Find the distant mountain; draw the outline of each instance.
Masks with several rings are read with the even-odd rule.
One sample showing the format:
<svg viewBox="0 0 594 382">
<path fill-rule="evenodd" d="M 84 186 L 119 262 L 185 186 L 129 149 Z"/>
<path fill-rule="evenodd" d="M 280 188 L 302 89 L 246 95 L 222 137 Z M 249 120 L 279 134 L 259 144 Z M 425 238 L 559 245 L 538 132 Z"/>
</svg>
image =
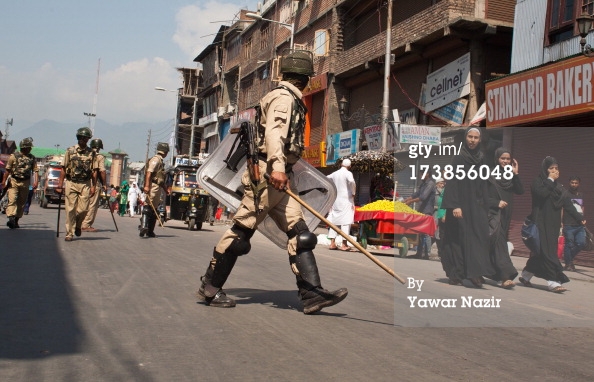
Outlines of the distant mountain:
<svg viewBox="0 0 594 382">
<path fill-rule="evenodd" d="M 132 122 L 119 125 L 113 125 L 97 118 L 94 128 L 94 137 L 102 139 L 104 150 L 108 152 L 119 148 L 128 154 L 130 161 L 144 161 L 146 156 L 148 133 L 152 130 L 151 146 L 148 155 L 154 154 L 157 140 L 168 142 L 173 126 L 172 121 L 167 121 L 155 123 L 138 123 Z M 25 137 L 33 137 L 35 147 L 42 147 L 51 148 L 59 145 L 60 150 L 76 144 L 76 130 L 85 125 L 78 123 L 66 123 L 49 120 L 42 120 L 10 136 L 10 140 L 15 140 L 17 144 Z"/>
</svg>

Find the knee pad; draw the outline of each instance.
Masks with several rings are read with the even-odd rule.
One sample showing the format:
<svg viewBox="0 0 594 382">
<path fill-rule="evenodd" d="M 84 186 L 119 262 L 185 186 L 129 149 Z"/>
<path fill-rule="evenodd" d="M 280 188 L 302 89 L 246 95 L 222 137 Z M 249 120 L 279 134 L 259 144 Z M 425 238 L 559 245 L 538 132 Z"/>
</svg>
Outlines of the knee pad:
<svg viewBox="0 0 594 382">
<path fill-rule="evenodd" d="M 250 240 L 256 230 L 246 228 L 236 224 L 231 227 L 231 231 L 237 235 L 238 237 L 234 239 L 225 252 L 237 256 L 248 254 L 251 248 Z"/>
<path fill-rule="evenodd" d="M 317 244 L 317 237 L 311 232 L 309 230 L 306 223 L 302 220 L 299 220 L 294 226 L 287 234 L 288 238 L 291 239 L 296 236 L 297 240 L 297 254 L 304 252 L 313 250 Z"/>
</svg>

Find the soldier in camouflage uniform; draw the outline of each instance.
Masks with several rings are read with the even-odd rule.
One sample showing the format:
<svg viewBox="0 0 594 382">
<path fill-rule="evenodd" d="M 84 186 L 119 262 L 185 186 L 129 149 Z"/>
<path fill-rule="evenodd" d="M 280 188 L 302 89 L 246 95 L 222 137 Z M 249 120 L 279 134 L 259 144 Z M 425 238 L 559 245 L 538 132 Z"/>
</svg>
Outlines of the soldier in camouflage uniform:
<svg viewBox="0 0 594 382">
<path fill-rule="evenodd" d="M 157 145 L 157 154 L 150 159 L 147 164 L 143 191 L 146 195 L 145 205 L 143 207 L 141 219 L 141 223 L 139 227 L 140 231 L 139 236 L 143 238 L 146 234 L 149 237 L 155 237 L 154 229 L 156 224 L 157 218 L 155 211 L 161 203 L 162 190 L 167 194 L 168 192 L 165 182 L 166 177 L 163 160 L 167 155 L 169 151 L 169 145 L 160 141 Z"/>
<path fill-rule="evenodd" d="M 99 206 L 100 198 L 101 194 L 107 191 L 106 181 L 105 156 L 99 152 L 104 147 L 101 139 L 96 138 L 91 140 L 90 145 L 91 149 L 94 151 L 98 168 L 97 169 L 97 180 L 101 182 L 101 187 L 97 189 L 95 193 L 91 198 L 89 204 L 89 210 L 82 224 L 82 231 L 87 232 L 95 232 L 98 230 L 92 226 L 95 220 Z"/>
<path fill-rule="evenodd" d="M 35 158 L 31 153 L 33 142 L 32 138 L 25 138 L 20 143 L 20 152 L 13 153 L 9 158 L 6 165 L 6 169 L 2 181 L 3 188 L 7 187 L 8 176 L 10 175 L 10 187 L 7 192 L 8 194 L 8 205 L 6 209 L 6 214 L 8 218 L 7 226 L 12 229 L 20 228 L 18 223 L 23 214 L 24 208 L 31 183 L 31 176 L 33 176 L 33 189 L 37 188 L 38 184 L 38 169 Z"/>
<path fill-rule="evenodd" d="M 261 112 L 258 129 L 259 173 L 270 173 L 270 179 L 266 188 L 262 191 L 259 206 L 255 206 L 255 193 L 250 187 L 250 176 L 247 171 L 243 174 L 242 183 L 246 187 L 241 203 L 233 219 L 233 226 L 226 231 L 216 246 L 210 263 L 201 279 L 202 283 L 198 292 L 198 297 L 206 301 L 206 305 L 218 307 L 235 307 L 235 301 L 227 296 L 222 288 L 233 268 L 238 257 L 247 254 L 251 248 L 250 240 L 258 226 L 268 214 L 287 235 L 287 248 L 291 268 L 296 277 L 299 296 L 303 304 L 303 313 L 310 314 L 341 302 L 348 294 L 346 287 L 331 292 L 322 287 L 313 250 L 317 243 L 317 237 L 308 229 L 300 204 L 283 191 L 289 184 L 292 165 L 298 161 L 304 148 L 305 115 L 307 111 L 302 100 L 302 91 L 309 82 L 309 76 L 313 75 L 313 60 L 310 52 L 296 51 L 283 56 L 280 67 L 283 78 L 278 87 L 272 90 L 261 99 L 259 105 Z"/>
<path fill-rule="evenodd" d="M 74 236 L 81 236 L 82 228 L 82 224 L 89 210 L 89 204 L 90 198 L 96 193 L 97 171 L 98 167 L 95 152 L 86 144 L 92 136 L 92 131 L 87 127 L 78 128 L 76 136 L 79 144 L 69 147 L 66 151 L 62 169 L 59 180 L 59 186 L 55 192 L 62 193 L 62 186 L 64 179 L 66 179 L 65 196 L 66 234 L 65 241 L 71 242 Z"/>
</svg>

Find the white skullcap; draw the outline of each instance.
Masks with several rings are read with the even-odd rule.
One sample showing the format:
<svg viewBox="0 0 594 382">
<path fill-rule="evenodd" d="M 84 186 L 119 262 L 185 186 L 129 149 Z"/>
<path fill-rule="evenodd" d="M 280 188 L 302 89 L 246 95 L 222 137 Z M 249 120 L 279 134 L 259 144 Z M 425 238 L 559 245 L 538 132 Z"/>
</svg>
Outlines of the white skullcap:
<svg viewBox="0 0 594 382">
<path fill-rule="evenodd" d="M 349 159 L 345 159 L 343 160 L 341 165 L 344 167 L 350 167 L 351 165 L 351 160 Z"/>
</svg>

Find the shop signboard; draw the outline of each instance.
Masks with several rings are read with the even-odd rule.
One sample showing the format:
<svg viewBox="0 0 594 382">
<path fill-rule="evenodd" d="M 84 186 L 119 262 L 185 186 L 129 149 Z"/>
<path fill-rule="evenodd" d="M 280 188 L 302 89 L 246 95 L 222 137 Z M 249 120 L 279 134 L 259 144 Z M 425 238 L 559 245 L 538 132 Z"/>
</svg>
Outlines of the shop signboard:
<svg viewBox="0 0 594 382">
<path fill-rule="evenodd" d="M 339 133 L 328 135 L 326 145 L 326 166 L 333 165 L 340 158 L 357 152 L 359 148 L 359 142 L 361 130 L 355 129 Z"/>
<path fill-rule="evenodd" d="M 399 126 L 400 130 L 400 140 L 402 144 L 412 144 L 435 145 L 440 145 L 441 137 L 441 127 L 430 126 L 422 125 L 410 125 L 402 124 Z"/>
<path fill-rule="evenodd" d="M 431 73 L 427 76 L 424 97 L 425 99 L 424 108 L 426 112 L 430 112 L 467 95 L 470 93 L 470 53 L 467 53 L 439 69 Z"/>
<path fill-rule="evenodd" d="M 589 112 L 594 110 L 594 65 L 590 57 L 580 56 L 511 75 L 486 83 L 486 124 L 487 128 L 510 126 Z"/>
</svg>

